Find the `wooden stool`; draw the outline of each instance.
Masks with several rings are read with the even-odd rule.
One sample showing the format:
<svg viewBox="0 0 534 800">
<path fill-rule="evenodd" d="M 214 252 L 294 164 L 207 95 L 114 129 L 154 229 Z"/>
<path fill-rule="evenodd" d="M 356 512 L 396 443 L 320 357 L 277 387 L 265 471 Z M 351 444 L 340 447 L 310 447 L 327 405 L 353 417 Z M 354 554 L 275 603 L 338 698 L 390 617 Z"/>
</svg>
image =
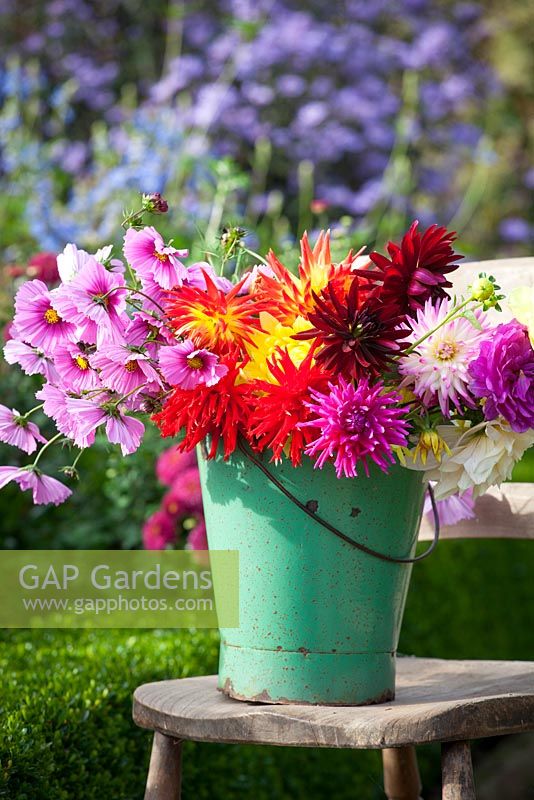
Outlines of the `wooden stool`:
<svg viewBox="0 0 534 800">
<path fill-rule="evenodd" d="M 364 749 L 382 749 L 383 755 L 385 792 L 389 800 L 419 800 L 421 789 L 414 745 L 438 742 L 442 745 L 443 800 L 474 800 L 475 794 L 469 743 L 470 739 L 534 731 L 534 664 L 529 662 L 461 661 L 399 657 L 397 663 L 397 695 L 395 701 L 383 705 L 356 707 L 252 704 L 230 699 L 216 690 L 216 676 L 171 680 L 143 685 L 135 691 L 133 717 L 137 725 L 155 731 L 145 800 L 179 800 L 181 778 L 181 741 L 188 740 L 207 742 Z"/>
</svg>

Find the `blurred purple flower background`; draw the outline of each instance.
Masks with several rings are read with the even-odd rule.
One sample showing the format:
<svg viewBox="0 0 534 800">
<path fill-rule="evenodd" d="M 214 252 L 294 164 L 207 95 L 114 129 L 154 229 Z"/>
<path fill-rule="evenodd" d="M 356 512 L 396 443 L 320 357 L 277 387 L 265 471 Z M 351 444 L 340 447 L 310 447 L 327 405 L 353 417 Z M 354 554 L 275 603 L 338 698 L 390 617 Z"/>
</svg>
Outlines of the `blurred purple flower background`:
<svg viewBox="0 0 534 800">
<path fill-rule="evenodd" d="M 521 64 L 529 45 L 521 39 L 522 16 L 515 6 L 501 17 L 482 3 L 459 0 L 449 3 L 426 0 L 349 0 L 326 5 L 318 0 L 207 0 L 192 4 L 156 1 L 145 5 L 131 1 L 37 0 L 20 16 L 13 0 L 2 0 L 0 7 L 0 182 L 12 200 L 10 216 L 19 229 L 16 236 L 3 233 L 0 244 L 4 260 L 14 260 L 36 249 L 60 250 L 71 238 L 88 244 L 107 238 L 122 208 L 140 190 L 164 193 L 181 213 L 180 225 L 189 236 L 211 219 L 213 194 L 220 189 L 219 157 L 231 156 L 241 174 L 224 189 L 229 198 L 222 215 L 244 217 L 265 241 L 345 216 L 346 227 L 368 241 L 395 236 L 413 216 L 456 227 L 477 257 L 528 252 L 534 231 L 528 193 L 533 181 L 527 158 L 528 118 L 532 95 Z"/>
</svg>

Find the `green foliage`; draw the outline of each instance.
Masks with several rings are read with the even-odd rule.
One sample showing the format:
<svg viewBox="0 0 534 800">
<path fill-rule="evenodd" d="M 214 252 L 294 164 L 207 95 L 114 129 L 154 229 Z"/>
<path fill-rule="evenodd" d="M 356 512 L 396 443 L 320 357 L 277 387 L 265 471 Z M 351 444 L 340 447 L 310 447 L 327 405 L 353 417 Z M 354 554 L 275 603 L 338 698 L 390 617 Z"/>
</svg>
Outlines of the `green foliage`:
<svg viewBox="0 0 534 800">
<path fill-rule="evenodd" d="M 534 659 L 534 640 L 532 636 L 531 601 L 532 542 L 516 540 L 450 540 L 441 542 L 436 551 L 429 559 L 414 566 L 399 650 L 404 653 L 440 658 Z"/>
<path fill-rule="evenodd" d="M 183 631 L 78 631 L 4 632 L 0 649 L 0 669 L 2 676 L 0 715 L 4 723 L 0 735 L 0 797 L 10 800 L 87 800 L 142 800 L 152 736 L 131 722 L 131 694 L 140 682 L 208 673 L 216 671 L 217 637 L 213 632 Z M 202 800 L 252 796 L 261 800 L 335 796 L 339 798 L 380 797 L 378 755 L 344 752 L 187 744 L 184 760 L 184 798 Z"/>
</svg>

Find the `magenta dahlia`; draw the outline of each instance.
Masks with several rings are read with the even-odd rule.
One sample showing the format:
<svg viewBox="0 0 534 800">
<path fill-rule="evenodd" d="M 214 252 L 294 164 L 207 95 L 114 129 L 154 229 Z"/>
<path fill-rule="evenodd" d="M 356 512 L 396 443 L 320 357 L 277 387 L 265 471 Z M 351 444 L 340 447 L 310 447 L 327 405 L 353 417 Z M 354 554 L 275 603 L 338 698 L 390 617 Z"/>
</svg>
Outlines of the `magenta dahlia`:
<svg viewBox="0 0 534 800">
<path fill-rule="evenodd" d="M 306 403 L 314 416 L 301 426 L 312 426 L 319 429 L 320 435 L 307 446 L 305 451 L 307 455 L 318 456 L 314 467 L 322 468 L 327 460 L 333 459 L 337 476 L 358 477 L 357 466 L 362 464 L 365 474 L 369 475 L 368 458 L 377 464 L 386 473 L 389 465 L 395 462 L 391 447 L 407 445 L 408 423 L 403 417 L 405 412 L 399 405 L 400 395 L 393 391 L 387 391 L 381 381 L 372 386 L 363 378 L 356 387 L 340 376 L 338 384 L 329 383 L 329 393 L 310 391 L 314 402 Z"/>
<path fill-rule="evenodd" d="M 492 420 L 501 415 L 515 432 L 522 433 L 534 428 L 534 351 L 530 342 L 527 328 L 514 320 L 508 323 L 499 325 L 480 345 L 480 352 L 477 358 L 471 362 L 469 369 L 472 379 L 470 390 L 476 397 L 484 398 L 484 413 L 487 420 Z"/>
</svg>

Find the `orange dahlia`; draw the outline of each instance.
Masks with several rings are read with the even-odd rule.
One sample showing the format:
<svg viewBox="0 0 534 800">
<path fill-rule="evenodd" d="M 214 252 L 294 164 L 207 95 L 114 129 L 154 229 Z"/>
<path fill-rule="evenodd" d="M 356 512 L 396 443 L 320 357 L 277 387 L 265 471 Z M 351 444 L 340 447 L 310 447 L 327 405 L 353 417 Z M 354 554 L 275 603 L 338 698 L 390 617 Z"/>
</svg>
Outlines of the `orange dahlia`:
<svg viewBox="0 0 534 800">
<path fill-rule="evenodd" d="M 268 255 L 268 262 L 274 274 L 273 276 L 263 274 L 259 276 L 255 290 L 256 295 L 269 300 L 271 307 L 271 313 L 276 314 L 284 324 L 291 325 L 298 316 L 306 317 L 309 311 L 315 308 L 314 293 L 319 294 L 332 280 L 337 284 L 350 283 L 352 272 L 356 264 L 363 269 L 370 260 L 361 257 L 362 249 L 355 254 L 351 250 L 341 263 L 332 263 L 330 247 L 330 232 L 322 231 L 312 249 L 306 232 L 301 239 L 301 257 L 298 269 L 298 277 L 292 274 L 279 260 L 272 250 Z"/>
<path fill-rule="evenodd" d="M 251 344 L 251 332 L 260 329 L 259 312 L 265 308 L 265 302 L 249 295 L 238 296 L 242 283 L 238 284 L 226 293 L 217 287 L 208 273 L 202 270 L 206 284 L 206 291 L 197 287 L 185 286 L 169 292 L 166 310 L 169 322 L 178 336 L 187 336 L 199 347 L 206 347 L 218 354 L 229 353 L 237 348 L 243 350 L 245 343 Z"/>
</svg>

